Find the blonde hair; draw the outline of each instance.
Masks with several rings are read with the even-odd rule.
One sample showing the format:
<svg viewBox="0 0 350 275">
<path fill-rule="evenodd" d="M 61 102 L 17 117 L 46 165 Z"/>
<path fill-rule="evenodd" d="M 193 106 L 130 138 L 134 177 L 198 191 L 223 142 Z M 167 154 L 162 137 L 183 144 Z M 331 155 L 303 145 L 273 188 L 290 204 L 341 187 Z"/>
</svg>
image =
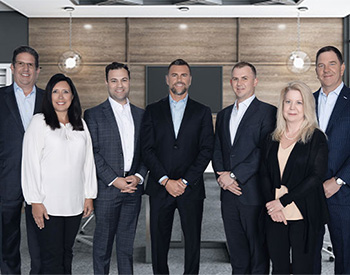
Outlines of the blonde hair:
<svg viewBox="0 0 350 275">
<path fill-rule="evenodd" d="M 294 81 L 289 83 L 281 90 L 280 97 L 278 105 L 277 116 L 276 128 L 272 134 L 272 139 L 279 142 L 283 134 L 286 130 L 286 121 L 283 115 L 283 109 L 285 97 L 287 93 L 291 90 L 295 90 L 299 91 L 302 97 L 304 110 L 304 119 L 301 125 L 300 130 L 300 136 L 298 142 L 306 143 L 310 140 L 315 129 L 318 128 L 318 124 L 316 116 L 315 105 L 315 100 L 310 87 L 303 82 L 299 81 Z"/>
</svg>

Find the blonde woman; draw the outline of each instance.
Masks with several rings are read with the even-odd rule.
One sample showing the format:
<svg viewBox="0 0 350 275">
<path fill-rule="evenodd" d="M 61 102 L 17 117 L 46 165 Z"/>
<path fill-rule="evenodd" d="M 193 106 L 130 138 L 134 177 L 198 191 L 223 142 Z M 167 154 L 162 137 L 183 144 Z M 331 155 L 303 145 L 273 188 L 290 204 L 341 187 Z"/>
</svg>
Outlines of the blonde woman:
<svg viewBox="0 0 350 275">
<path fill-rule="evenodd" d="M 272 274 L 311 274 L 313 270 L 313 264 L 315 248 L 315 238 L 321 227 L 326 222 L 328 215 L 325 198 L 322 185 L 327 167 L 327 160 L 328 150 L 326 137 L 322 131 L 317 128 L 317 121 L 315 111 L 315 102 L 311 90 L 305 83 L 296 81 L 288 84 L 281 92 L 277 115 L 277 124 L 276 128 L 264 146 L 263 151 L 261 168 L 262 186 L 263 193 L 266 203 L 266 237 L 273 268 Z"/>
</svg>

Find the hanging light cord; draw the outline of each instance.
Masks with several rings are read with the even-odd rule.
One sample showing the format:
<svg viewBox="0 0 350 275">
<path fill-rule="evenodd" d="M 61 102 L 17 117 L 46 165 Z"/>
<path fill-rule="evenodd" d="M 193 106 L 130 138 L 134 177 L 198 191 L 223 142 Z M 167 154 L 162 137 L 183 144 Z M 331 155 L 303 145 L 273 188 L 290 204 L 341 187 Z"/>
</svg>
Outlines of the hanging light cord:
<svg viewBox="0 0 350 275">
<path fill-rule="evenodd" d="M 69 26 L 69 49 L 72 50 L 72 13 L 70 10 Z"/>
<path fill-rule="evenodd" d="M 298 12 L 297 23 L 297 50 L 300 51 L 300 12 Z"/>
</svg>

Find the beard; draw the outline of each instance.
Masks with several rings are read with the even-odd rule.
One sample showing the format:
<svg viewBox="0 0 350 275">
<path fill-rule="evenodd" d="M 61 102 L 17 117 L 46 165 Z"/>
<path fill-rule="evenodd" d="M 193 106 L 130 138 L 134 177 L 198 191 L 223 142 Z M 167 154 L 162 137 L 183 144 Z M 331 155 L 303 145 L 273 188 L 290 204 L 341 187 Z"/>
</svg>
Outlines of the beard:
<svg viewBox="0 0 350 275">
<path fill-rule="evenodd" d="M 173 94 L 178 95 L 182 95 L 186 93 L 187 91 L 187 86 L 186 88 L 185 83 L 179 82 L 177 83 L 175 83 L 170 89 Z M 184 85 L 184 88 L 180 91 L 177 90 L 175 86 L 177 84 L 180 83 Z"/>
</svg>

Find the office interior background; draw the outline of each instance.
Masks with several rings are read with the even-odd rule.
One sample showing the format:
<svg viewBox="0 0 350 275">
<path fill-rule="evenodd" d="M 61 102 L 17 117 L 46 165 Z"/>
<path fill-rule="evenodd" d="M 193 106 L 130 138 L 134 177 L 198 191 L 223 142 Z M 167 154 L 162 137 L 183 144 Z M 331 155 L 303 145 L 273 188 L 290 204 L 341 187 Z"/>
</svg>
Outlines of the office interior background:
<svg viewBox="0 0 350 275">
<path fill-rule="evenodd" d="M 190 5 L 147 6 L 137 5 L 76 5 L 78 3 L 99 1 L 56 0 L 44 1 L 32 0 L 28 1 L 12 0 L 2 0 L 0 4 L 0 26 L 2 41 L 0 45 L 0 63 L 10 63 L 13 49 L 19 45 L 28 44 L 39 52 L 41 70 L 37 84 L 44 89 L 49 77 L 60 71 L 57 64 L 61 54 L 69 49 L 69 13 L 62 9 L 68 6 L 76 8 L 72 13 L 72 48 L 80 53 L 83 60 L 82 68 L 78 73 L 70 75 L 77 87 L 84 109 L 94 106 L 105 100 L 107 93 L 104 80 L 104 68 L 109 62 L 116 61 L 127 63 L 131 71 L 131 87 L 130 100 L 140 107 L 146 107 L 146 65 L 167 65 L 176 58 L 184 58 L 190 65 L 209 66 L 222 66 L 222 90 L 203 91 L 203 93 L 222 93 L 222 107 L 226 107 L 235 100 L 229 83 L 231 67 L 238 61 L 249 61 L 257 67 L 259 83 L 256 90 L 257 97 L 263 100 L 277 105 L 279 92 L 287 82 L 298 79 L 304 81 L 314 90 L 318 89 L 319 83 L 315 74 L 315 55 L 320 46 L 333 45 L 341 49 L 349 67 L 349 24 L 350 4 L 345 0 L 328 1 L 308 0 L 269 1 L 275 5 L 191 5 L 191 1 L 150 1 L 154 2 L 184 2 Z M 291 52 L 298 48 L 297 21 L 298 11 L 300 15 L 300 49 L 309 55 L 312 63 L 308 71 L 301 74 L 292 73 L 287 68 L 286 62 Z M 299 12 L 298 7 L 308 7 L 307 11 Z M 187 6 L 189 11 L 180 11 L 179 7 Z M 209 82 L 211 78 L 192 80 Z M 348 84 L 349 69 L 344 80 Z M 110 3 L 124 2 L 116 0 Z M 231 2 L 245 2 L 236 0 Z"/>
</svg>

